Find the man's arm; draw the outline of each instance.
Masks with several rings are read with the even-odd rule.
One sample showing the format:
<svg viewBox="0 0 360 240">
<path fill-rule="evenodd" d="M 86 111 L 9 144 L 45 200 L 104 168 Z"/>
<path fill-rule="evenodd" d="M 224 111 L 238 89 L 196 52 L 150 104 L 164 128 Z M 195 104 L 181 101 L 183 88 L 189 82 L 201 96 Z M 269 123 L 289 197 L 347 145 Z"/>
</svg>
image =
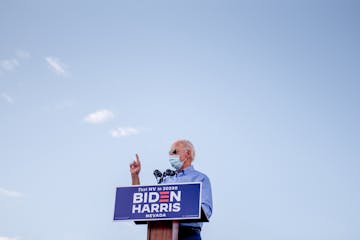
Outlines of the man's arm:
<svg viewBox="0 0 360 240">
<path fill-rule="evenodd" d="M 132 181 L 132 185 L 140 185 L 140 181 L 139 174 L 141 170 L 141 162 L 140 162 L 138 154 L 136 154 L 136 159 L 131 163 L 130 164 L 130 170 Z"/>
<path fill-rule="evenodd" d="M 210 218 L 212 214 L 212 210 L 213 206 L 212 201 L 212 193 L 210 181 L 208 177 L 206 176 L 202 182 L 203 183 L 202 190 L 202 206 L 207 217 Z"/>
</svg>

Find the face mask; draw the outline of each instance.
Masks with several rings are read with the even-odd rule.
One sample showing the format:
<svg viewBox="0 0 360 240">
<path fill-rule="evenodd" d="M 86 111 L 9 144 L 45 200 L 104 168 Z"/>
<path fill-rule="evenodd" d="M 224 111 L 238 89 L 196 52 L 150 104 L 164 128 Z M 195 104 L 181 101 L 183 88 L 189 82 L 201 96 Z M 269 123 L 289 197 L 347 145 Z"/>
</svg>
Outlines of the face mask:
<svg viewBox="0 0 360 240">
<path fill-rule="evenodd" d="M 178 155 L 169 155 L 169 161 L 171 165 L 174 169 L 179 170 L 183 164 L 184 163 L 180 160 L 180 156 Z"/>
</svg>

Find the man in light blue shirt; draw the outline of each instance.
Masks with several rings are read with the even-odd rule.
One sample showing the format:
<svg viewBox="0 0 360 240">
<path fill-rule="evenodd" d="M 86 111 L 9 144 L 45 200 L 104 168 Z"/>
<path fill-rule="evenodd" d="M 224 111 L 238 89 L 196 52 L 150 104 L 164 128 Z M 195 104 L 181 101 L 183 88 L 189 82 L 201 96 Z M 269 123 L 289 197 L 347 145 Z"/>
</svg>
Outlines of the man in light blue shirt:
<svg viewBox="0 0 360 240">
<path fill-rule="evenodd" d="M 202 182 L 202 197 L 201 201 L 202 207 L 207 217 L 210 218 L 212 211 L 212 197 L 211 186 L 209 178 L 204 174 L 194 169 L 192 163 L 195 157 L 195 150 L 192 143 L 187 140 L 178 140 L 173 143 L 170 149 L 169 154 L 169 161 L 171 166 L 175 168 L 176 172 L 175 176 L 169 176 L 165 177 L 163 183 L 168 184 L 172 183 L 195 182 Z M 192 222 L 190 223 L 181 223 L 179 230 L 179 240 L 201 240 L 201 236 L 200 234 L 203 223 L 201 222 Z M 138 155 L 136 155 L 136 159 L 130 165 L 130 170 L 132 178 L 132 185 L 140 185 L 139 175 L 141 168 L 141 164 Z"/>
</svg>

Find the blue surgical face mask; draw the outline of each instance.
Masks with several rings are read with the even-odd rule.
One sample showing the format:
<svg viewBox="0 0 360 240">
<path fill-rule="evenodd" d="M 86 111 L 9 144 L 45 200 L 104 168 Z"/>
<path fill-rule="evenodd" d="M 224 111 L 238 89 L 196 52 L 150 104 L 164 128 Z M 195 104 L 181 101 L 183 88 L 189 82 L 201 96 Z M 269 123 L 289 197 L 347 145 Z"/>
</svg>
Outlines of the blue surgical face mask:
<svg viewBox="0 0 360 240">
<path fill-rule="evenodd" d="M 183 163 L 180 159 L 180 156 L 178 155 L 169 155 L 169 161 L 171 165 L 174 169 L 178 170 L 182 167 Z"/>
</svg>

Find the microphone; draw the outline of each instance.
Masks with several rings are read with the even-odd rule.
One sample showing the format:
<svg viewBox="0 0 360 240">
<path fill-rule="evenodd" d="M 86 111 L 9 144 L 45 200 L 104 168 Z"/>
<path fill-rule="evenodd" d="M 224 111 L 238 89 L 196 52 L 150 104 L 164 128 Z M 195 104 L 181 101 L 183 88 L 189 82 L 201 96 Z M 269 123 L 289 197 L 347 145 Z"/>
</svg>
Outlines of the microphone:
<svg viewBox="0 0 360 240">
<path fill-rule="evenodd" d="M 156 179 L 158 184 L 162 183 L 164 178 L 167 176 L 173 176 L 177 173 L 175 171 L 168 169 L 164 172 L 162 173 L 160 170 L 156 169 L 153 173 Z"/>
<path fill-rule="evenodd" d="M 176 172 L 170 169 L 168 169 L 164 172 L 165 176 L 173 176 L 177 173 Z"/>
<path fill-rule="evenodd" d="M 157 169 L 155 171 L 154 169 L 153 175 L 154 173 L 155 177 L 162 177 L 162 173 Z"/>
<path fill-rule="evenodd" d="M 159 184 L 163 181 L 163 177 L 164 177 L 162 173 L 157 168 L 153 173 L 156 179 L 158 184 Z"/>
</svg>

